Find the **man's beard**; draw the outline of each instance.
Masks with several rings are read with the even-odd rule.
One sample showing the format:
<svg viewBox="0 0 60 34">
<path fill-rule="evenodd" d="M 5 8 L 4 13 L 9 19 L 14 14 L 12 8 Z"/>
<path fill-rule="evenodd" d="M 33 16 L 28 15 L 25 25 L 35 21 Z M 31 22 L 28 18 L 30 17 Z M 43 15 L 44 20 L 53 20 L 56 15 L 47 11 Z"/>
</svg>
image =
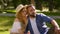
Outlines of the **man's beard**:
<svg viewBox="0 0 60 34">
<path fill-rule="evenodd" d="M 34 14 L 29 15 L 32 17 L 36 17 L 36 15 Z"/>
</svg>

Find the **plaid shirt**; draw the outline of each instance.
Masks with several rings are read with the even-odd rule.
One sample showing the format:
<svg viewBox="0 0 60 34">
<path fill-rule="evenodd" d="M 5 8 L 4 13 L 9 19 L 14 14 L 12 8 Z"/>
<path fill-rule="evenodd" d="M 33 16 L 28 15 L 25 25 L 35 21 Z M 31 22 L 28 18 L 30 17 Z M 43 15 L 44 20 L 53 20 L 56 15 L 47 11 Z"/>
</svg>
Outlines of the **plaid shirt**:
<svg viewBox="0 0 60 34">
<path fill-rule="evenodd" d="M 36 21 L 37 27 L 40 33 L 41 34 L 46 34 L 48 30 L 48 26 L 47 28 L 46 23 L 49 23 L 50 25 L 52 18 L 49 17 L 43 14 L 38 14 L 40 15 L 36 14 Z M 28 18 L 28 24 L 26 29 L 26 33 L 29 29 L 30 31 L 31 32 L 29 33 L 34 34 L 31 24 L 29 16 Z"/>
</svg>

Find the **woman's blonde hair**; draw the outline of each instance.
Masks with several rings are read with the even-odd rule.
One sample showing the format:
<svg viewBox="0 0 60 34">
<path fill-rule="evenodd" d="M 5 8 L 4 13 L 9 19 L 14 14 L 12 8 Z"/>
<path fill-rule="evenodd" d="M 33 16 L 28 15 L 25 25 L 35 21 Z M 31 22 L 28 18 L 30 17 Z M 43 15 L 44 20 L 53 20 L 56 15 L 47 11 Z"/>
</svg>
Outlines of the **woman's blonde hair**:
<svg viewBox="0 0 60 34">
<path fill-rule="evenodd" d="M 22 30 L 24 31 L 27 25 L 27 19 L 26 15 L 24 15 L 26 16 L 22 15 L 22 10 L 26 8 L 25 6 L 21 5 L 19 5 L 16 9 L 17 13 L 16 11 L 16 19 L 17 17 L 20 22 L 21 22 Z"/>
</svg>

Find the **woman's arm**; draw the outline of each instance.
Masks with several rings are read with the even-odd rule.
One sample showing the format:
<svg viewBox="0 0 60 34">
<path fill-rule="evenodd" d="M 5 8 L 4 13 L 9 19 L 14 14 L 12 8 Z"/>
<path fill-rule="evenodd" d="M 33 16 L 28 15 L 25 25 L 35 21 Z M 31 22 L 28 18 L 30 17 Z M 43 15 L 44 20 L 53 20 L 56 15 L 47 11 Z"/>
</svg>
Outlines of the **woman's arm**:
<svg viewBox="0 0 60 34">
<path fill-rule="evenodd" d="M 23 34 L 23 31 L 21 30 L 22 26 L 21 28 L 21 22 L 16 18 L 14 22 L 16 22 L 16 28 L 17 28 L 19 33 L 22 34 Z"/>
</svg>

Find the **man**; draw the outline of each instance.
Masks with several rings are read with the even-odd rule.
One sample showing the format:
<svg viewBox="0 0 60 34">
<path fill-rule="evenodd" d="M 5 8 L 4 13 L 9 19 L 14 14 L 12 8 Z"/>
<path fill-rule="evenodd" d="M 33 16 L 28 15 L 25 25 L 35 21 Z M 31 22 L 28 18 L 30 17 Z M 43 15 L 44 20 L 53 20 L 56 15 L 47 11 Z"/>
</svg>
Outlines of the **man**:
<svg viewBox="0 0 60 34">
<path fill-rule="evenodd" d="M 59 27 L 56 21 L 53 19 L 43 14 L 42 13 L 38 15 L 37 13 L 36 15 L 35 7 L 32 5 L 28 5 L 27 7 L 28 19 L 28 24 L 26 30 L 26 32 L 29 30 L 31 34 L 48 34 L 47 31 L 48 33 L 49 29 L 46 25 L 46 22 L 53 25 L 55 27 L 55 31 L 56 29 L 58 32 L 59 28 Z"/>
</svg>

